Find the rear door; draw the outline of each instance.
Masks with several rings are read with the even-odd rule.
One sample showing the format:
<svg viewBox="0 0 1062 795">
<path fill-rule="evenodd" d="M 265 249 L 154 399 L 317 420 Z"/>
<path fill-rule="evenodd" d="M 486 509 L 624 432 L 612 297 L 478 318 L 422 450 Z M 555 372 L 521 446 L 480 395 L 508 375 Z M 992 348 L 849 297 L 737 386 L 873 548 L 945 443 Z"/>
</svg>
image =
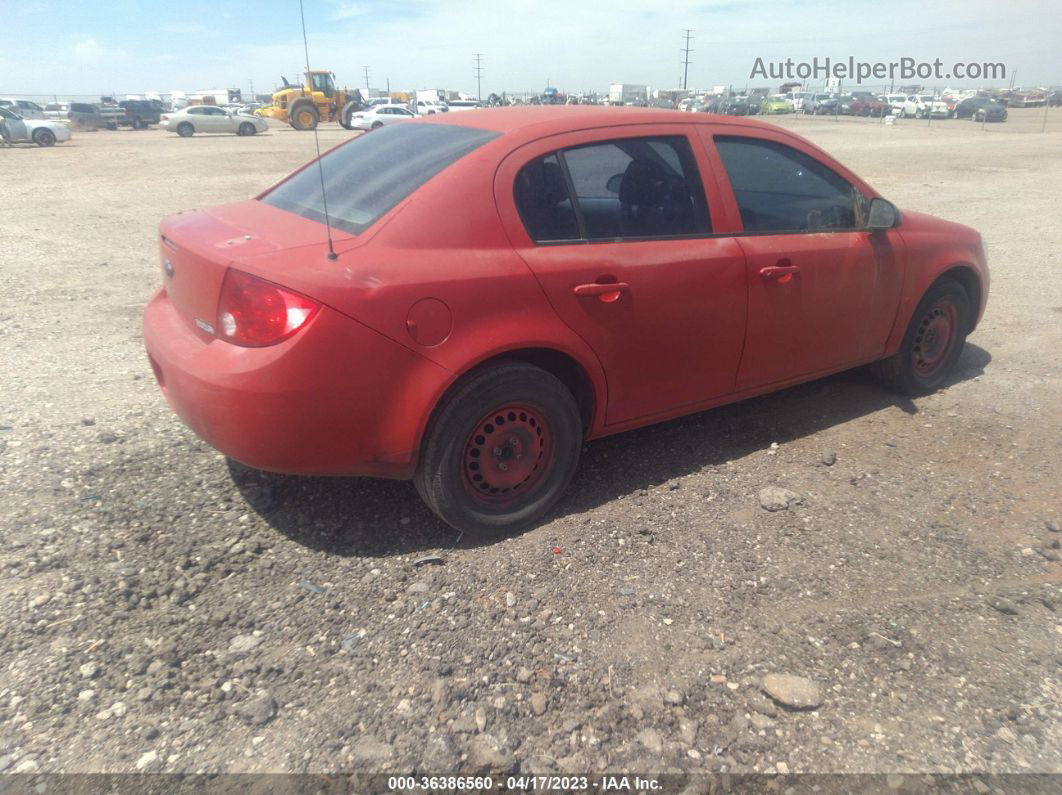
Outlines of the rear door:
<svg viewBox="0 0 1062 795">
<path fill-rule="evenodd" d="M 748 329 L 736 388 L 746 389 L 802 378 L 862 363 L 879 353 L 894 319 L 903 273 L 902 242 L 895 230 L 870 234 L 865 228 L 868 199 L 857 187 L 815 156 L 812 150 L 796 140 L 767 130 L 739 128 L 741 134 L 730 134 L 720 126 L 710 142 L 731 189 L 725 193 L 741 220 L 740 244 L 747 257 L 749 292 Z"/>
<path fill-rule="evenodd" d="M 690 135 L 695 126 L 671 124 L 590 130 L 547 138 L 521 148 L 504 160 L 496 176 L 495 191 L 499 209 L 513 245 L 534 272 L 557 314 L 597 353 L 609 384 L 605 423 L 614 425 L 692 405 L 732 390 L 741 352 L 746 312 L 746 279 L 743 253 L 734 239 L 714 236 L 711 230 L 720 201 L 714 174 L 703 174 L 704 150 Z"/>
</svg>

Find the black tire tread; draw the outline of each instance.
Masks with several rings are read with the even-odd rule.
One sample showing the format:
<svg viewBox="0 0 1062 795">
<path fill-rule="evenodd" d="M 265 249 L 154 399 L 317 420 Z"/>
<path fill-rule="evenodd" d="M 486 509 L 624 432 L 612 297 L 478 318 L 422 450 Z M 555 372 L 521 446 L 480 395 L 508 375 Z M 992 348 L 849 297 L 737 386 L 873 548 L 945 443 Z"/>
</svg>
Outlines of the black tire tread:
<svg viewBox="0 0 1062 795">
<path fill-rule="evenodd" d="M 918 396 L 934 392 L 947 377 L 961 353 L 967 333 L 972 324 L 970 300 L 965 288 L 957 281 L 949 277 L 941 277 L 929 287 L 912 314 L 899 349 L 894 355 L 873 363 L 869 367 L 871 374 L 885 387 L 905 395 Z M 960 299 L 957 339 L 951 358 L 933 384 L 927 385 L 918 380 L 911 370 L 909 362 L 910 351 L 917 323 L 933 303 L 948 293 L 955 293 Z"/>
<path fill-rule="evenodd" d="M 471 374 L 446 396 L 429 423 L 418 466 L 413 479 L 417 491 L 429 508 L 445 522 L 470 535 L 494 537 L 520 532 L 533 526 L 549 509 L 563 493 L 575 471 L 582 443 L 582 426 L 575 398 L 564 384 L 553 375 L 535 366 L 515 360 L 502 360 Z M 564 405 L 568 416 L 556 419 L 572 422 L 575 439 L 566 440 L 573 446 L 567 472 L 561 472 L 560 481 L 526 508 L 521 510 L 515 520 L 506 514 L 479 514 L 475 521 L 459 518 L 460 507 L 451 499 L 443 479 L 443 469 L 453 444 L 463 444 L 464 440 L 452 438 L 453 429 L 467 427 L 466 415 L 481 413 L 491 409 L 478 397 L 500 389 L 513 389 L 513 399 L 520 399 L 519 392 L 521 388 L 544 391 Z M 553 444 L 558 447 L 564 439 L 563 429 L 555 428 Z"/>
</svg>

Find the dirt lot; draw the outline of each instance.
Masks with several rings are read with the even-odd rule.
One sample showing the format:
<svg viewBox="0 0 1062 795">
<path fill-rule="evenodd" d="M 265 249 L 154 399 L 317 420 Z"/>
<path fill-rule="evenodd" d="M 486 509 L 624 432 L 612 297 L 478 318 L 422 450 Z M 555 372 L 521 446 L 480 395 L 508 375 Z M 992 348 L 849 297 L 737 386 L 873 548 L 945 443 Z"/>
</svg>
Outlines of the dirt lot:
<svg viewBox="0 0 1062 795">
<path fill-rule="evenodd" d="M 0 273 L 0 484 L 6 503 L 0 522 L 0 771 L 602 771 L 805 771 L 1062 772 L 1062 575 L 1059 559 L 1062 350 L 1062 110 L 1052 111 L 1051 133 L 1038 134 L 1043 110 L 1015 110 L 1003 125 L 781 119 L 849 164 L 897 204 L 975 226 L 986 238 L 994 278 L 988 308 L 948 389 L 922 400 L 896 400 L 855 371 L 745 403 L 587 445 L 577 481 L 550 521 L 521 537 L 481 546 L 460 541 L 426 511 L 407 482 L 276 477 L 233 466 L 183 427 L 159 396 L 140 342 L 140 311 L 159 281 L 154 229 L 166 213 L 251 197 L 312 155 L 312 137 L 283 128 L 254 138 L 196 136 L 187 140 L 160 131 L 81 134 L 58 148 L 0 150 L 3 251 Z M 771 672 L 806 677 L 821 687 L 821 706 L 797 712 L 761 696 L 761 678 Z M 757 493 L 771 484 L 797 491 L 802 502 L 778 513 L 761 509 Z M 322 147 L 348 134 L 323 129 Z M 441 564 L 415 564 L 426 553 L 441 556 Z"/>
</svg>

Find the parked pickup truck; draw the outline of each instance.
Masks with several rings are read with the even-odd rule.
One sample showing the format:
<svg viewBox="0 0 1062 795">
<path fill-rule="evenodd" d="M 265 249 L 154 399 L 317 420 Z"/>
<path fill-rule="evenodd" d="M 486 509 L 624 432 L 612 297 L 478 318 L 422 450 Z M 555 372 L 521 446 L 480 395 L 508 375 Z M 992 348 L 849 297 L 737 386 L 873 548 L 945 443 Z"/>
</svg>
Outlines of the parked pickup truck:
<svg viewBox="0 0 1062 795">
<path fill-rule="evenodd" d="M 124 110 L 124 119 L 117 121 L 121 125 L 127 125 L 134 129 L 147 129 L 151 124 L 159 124 L 162 110 L 160 104 L 150 100 L 123 100 L 117 104 Z"/>
</svg>

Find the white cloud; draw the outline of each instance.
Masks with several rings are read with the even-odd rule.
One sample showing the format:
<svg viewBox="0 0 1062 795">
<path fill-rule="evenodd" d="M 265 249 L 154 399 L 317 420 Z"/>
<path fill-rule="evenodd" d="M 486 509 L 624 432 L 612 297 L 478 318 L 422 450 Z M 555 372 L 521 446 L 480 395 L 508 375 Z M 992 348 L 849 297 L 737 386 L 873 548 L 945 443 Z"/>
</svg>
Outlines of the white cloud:
<svg viewBox="0 0 1062 795">
<path fill-rule="evenodd" d="M 129 54 L 121 48 L 110 48 L 100 44 L 96 39 L 91 37 L 80 40 L 73 46 L 72 55 L 76 60 L 87 63 L 111 62 L 128 60 Z"/>
</svg>

